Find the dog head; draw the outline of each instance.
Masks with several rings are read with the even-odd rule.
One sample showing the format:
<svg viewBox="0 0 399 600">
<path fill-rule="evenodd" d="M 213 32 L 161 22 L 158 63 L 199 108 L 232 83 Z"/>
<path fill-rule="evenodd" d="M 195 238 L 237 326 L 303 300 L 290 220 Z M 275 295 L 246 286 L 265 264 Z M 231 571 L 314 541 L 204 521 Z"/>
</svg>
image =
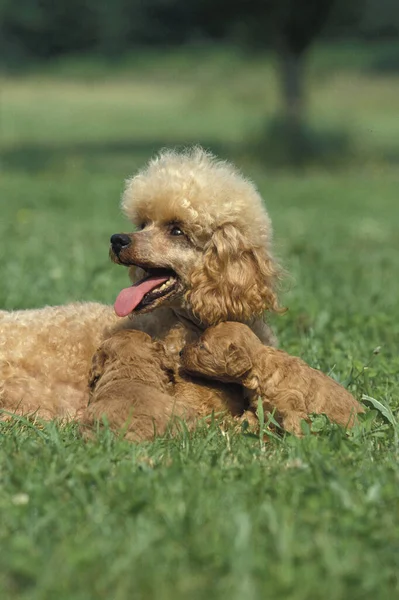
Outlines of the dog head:
<svg viewBox="0 0 399 600">
<path fill-rule="evenodd" d="M 115 304 L 116 313 L 121 316 L 152 311 L 159 306 L 166 305 L 186 310 L 206 327 L 225 320 L 246 321 L 266 310 L 278 310 L 275 288 L 279 270 L 271 254 L 270 248 L 272 235 L 270 220 L 255 186 L 243 177 L 229 164 L 218 160 L 198 147 L 184 153 L 163 152 L 127 183 L 122 205 L 125 213 L 135 226 L 137 231 L 127 234 L 117 234 L 111 237 L 111 258 L 117 263 L 128 266 L 133 285 L 120 293 Z"/>
</svg>

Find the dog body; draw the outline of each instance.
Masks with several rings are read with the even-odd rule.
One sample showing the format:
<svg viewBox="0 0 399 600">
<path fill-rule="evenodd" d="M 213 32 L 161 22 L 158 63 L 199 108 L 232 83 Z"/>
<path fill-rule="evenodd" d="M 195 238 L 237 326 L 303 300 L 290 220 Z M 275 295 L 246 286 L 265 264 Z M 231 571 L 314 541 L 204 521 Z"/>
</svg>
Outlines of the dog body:
<svg viewBox="0 0 399 600">
<path fill-rule="evenodd" d="M 321 372 L 312 368 L 299 358 L 291 356 L 284 352 L 271 347 L 264 346 L 254 333 L 243 324 L 226 322 L 207 330 L 198 341 L 186 347 L 182 353 L 182 365 L 189 373 L 229 382 L 240 383 L 254 394 L 252 407 L 256 408 L 257 397 L 262 399 L 264 410 L 269 413 L 276 409 L 277 416 L 285 430 L 301 436 L 301 419 L 306 420 L 311 413 L 325 413 L 332 421 L 350 428 L 355 422 L 356 414 L 363 412 L 363 408 L 350 393 L 332 379 Z"/>
<path fill-rule="evenodd" d="M 7 411 L 0 415 L 0 419 L 9 419 L 9 413 L 24 414 L 34 414 L 38 417 L 48 419 L 56 417 L 63 418 L 78 418 L 86 406 L 88 397 L 87 386 L 88 369 L 92 355 L 102 340 L 103 334 L 117 323 L 117 319 L 111 307 L 93 303 L 76 303 L 60 307 L 47 307 L 43 309 L 10 312 L 0 312 L 0 409 Z"/>
<path fill-rule="evenodd" d="M 135 229 L 134 233 L 113 235 L 111 239 L 111 257 L 114 262 L 128 267 L 132 285 L 121 291 L 115 303 L 116 316 L 111 307 L 90 303 L 0 314 L 0 408 L 13 412 L 33 413 L 46 418 L 60 417 L 81 418 L 88 401 L 87 383 L 92 355 L 103 340 L 119 330 L 134 329 L 147 333 L 156 341 L 163 341 L 170 358 L 175 360 L 174 371 L 179 372 L 179 352 L 188 341 L 198 338 L 206 327 L 228 319 L 247 323 L 266 344 L 274 344 L 274 336 L 262 317 L 264 310 L 278 310 L 275 290 L 279 269 L 271 253 L 272 229 L 263 202 L 254 185 L 245 179 L 230 165 L 215 158 L 198 147 L 182 153 L 164 151 L 127 183 L 122 206 Z M 188 380 L 187 375 L 177 376 L 175 388 L 188 401 L 203 384 Z M 217 383 L 211 395 L 217 405 L 222 396 L 225 385 Z"/>
<path fill-rule="evenodd" d="M 155 435 L 164 434 L 167 429 L 172 431 L 179 426 L 179 420 L 184 420 L 188 429 L 200 420 L 215 415 L 230 415 L 234 417 L 241 417 L 248 403 L 244 398 L 241 386 L 192 378 L 178 371 L 175 353 L 186 336 L 183 326 L 177 326 L 170 333 L 164 343 L 154 340 L 145 333 L 129 329 L 116 332 L 103 342 L 94 355 L 89 379 L 90 395 L 89 405 L 82 418 L 83 429 L 86 433 L 93 429 L 94 424 L 101 421 L 105 417 L 113 429 L 120 432 L 131 441 L 151 440 Z"/>
</svg>

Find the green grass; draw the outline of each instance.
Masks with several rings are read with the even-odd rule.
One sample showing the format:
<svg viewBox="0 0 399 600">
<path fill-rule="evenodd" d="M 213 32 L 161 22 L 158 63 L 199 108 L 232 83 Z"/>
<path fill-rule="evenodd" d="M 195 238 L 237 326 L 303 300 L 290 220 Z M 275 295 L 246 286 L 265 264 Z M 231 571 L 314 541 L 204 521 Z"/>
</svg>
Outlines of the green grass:
<svg viewBox="0 0 399 600">
<path fill-rule="evenodd" d="M 106 71 L 87 68 L 87 79 L 74 68 L 2 79 L 2 150 L 0 242 L 0 308 L 24 308 L 77 300 L 112 302 L 126 279 L 125 271 L 107 260 L 109 234 L 128 228 L 117 205 L 124 181 L 158 146 L 199 141 L 237 162 L 258 184 L 274 221 L 276 250 L 289 274 L 283 298 L 289 313 L 273 320 L 282 347 L 345 383 L 360 400 L 364 394 L 374 399 L 360 427 L 348 434 L 317 419 L 313 427 L 321 432 L 298 440 L 289 436 L 266 443 L 250 435 L 219 431 L 217 426 L 149 444 L 131 445 L 104 431 L 96 441 L 83 442 L 75 425 L 62 428 L 50 423 L 39 429 L 20 420 L 0 425 L 0 589 L 5 600 L 72 600 L 141 598 L 174 599 L 366 599 L 390 600 L 398 595 L 399 511 L 398 421 L 399 397 L 399 235 L 398 171 L 391 159 L 398 155 L 398 120 L 393 106 L 399 94 L 399 77 L 370 75 L 357 54 L 352 62 L 329 58 L 330 78 L 319 69 L 328 59 L 314 55 L 309 70 L 311 119 L 332 128 L 346 122 L 353 136 L 353 158 L 339 169 L 312 167 L 301 173 L 270 169 L 248 151 L 248 144 L 277 106 L 276 80 L 271 64 L 258 58 L 190 55 L 138 58 L 136 63 Z"/>
</svg>

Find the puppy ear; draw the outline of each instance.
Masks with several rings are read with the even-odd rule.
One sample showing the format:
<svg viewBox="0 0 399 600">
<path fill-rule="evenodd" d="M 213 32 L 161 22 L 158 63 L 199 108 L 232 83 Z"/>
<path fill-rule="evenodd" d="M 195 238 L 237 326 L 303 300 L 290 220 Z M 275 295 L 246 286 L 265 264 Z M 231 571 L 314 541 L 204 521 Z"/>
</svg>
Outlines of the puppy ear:
<svg viewBox="0 0 399 600">
<path fill-rule="evenodd" d="M 160 361 L 161 368 L 166 371 L 172 376 L 173 373 L 176 367 L 176 360 L 173 354 L 168 353 L 163 342 L 159 341 L 154 341 L 153 343 L 154 353 L 156 353 Z"/>
<path fill-rule="evenodd" d="M 266 247 L 254 247 L 252 242 L 243 235 L 233 224 L 229 223 L 216 230 L 205 249 L 203 264 L 192 272 L 190 290 L 185 296 L 193 312 L 204 324 L 213 325 L 225 320 L 246 321 L 268 310 L 280 312 L 275 290 L 279 269 Z"/>
<path fill-rule="evenodd" d="M 89 379 L 88 384 L 90 390 L 93 390 L 97 382 L 102 375 L 104 371 L 105 365 L 108 355 L 104 350 L 100 348 L 96 352 L 93 356 L 90 370 L 89 375 Z"/>
<path fill-rule="evenodd" d="M 227 357 L 226 364 L 226 371 L 228 375 L 234 378 L 240 378 L 252 368 L 252 362 L 249 355 L 245 349 L 241 347 L 237 347 L 233 342 L 229 347 L 229 353 Z"/>
</svg>

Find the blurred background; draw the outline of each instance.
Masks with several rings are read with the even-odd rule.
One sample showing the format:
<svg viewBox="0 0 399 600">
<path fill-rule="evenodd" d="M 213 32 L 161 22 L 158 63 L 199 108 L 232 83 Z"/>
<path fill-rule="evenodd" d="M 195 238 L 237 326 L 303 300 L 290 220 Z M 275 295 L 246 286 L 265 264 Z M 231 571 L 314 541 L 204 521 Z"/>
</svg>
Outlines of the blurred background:
<svg viewBox="0 0 399 600">
<path fill-rule="evenodd" d="M 330 168 L 369 164 L 396 164 L 399 160 L 399 4 L 397 0 L 111 0 L 0 0 L 2 69 L 8 85 L 3 84 L 1 137 L 5 167 L 44 168 L 49 162 L 58 168 L 101 163 L 112 169 L 112 163 L 131 167 L 131 153 L 146 157 L 161 146 L 199 142 L 221 154 L 276 167 L 322 165 Z"/>
<path fill-rule="evenodd" d="M 130 229 L 118 208 L 124 182 L 160 148 L 200 143 L 223 158 L 232 160 L 260 187 L 275 228 L 275 251 L 290 274 L 282 301 L 291 310 L 276 322 L 281 346 L 317 364 L 325 349 L 326 368 L 345 354 L 366 360 L 375 347 L 391 340 L 392 356 L 397 356 L 398 301 L 399 238 L 396 231 L 399 220 L 399 0 L 105 0 L 0 0 L 1 43 L 0 308 L 13 309 L 64 303 L 73 300 L 95 300 L 111 303 L 127 281 L 126 271 L 107 260 L 110 234 Z"/>
</svg>

